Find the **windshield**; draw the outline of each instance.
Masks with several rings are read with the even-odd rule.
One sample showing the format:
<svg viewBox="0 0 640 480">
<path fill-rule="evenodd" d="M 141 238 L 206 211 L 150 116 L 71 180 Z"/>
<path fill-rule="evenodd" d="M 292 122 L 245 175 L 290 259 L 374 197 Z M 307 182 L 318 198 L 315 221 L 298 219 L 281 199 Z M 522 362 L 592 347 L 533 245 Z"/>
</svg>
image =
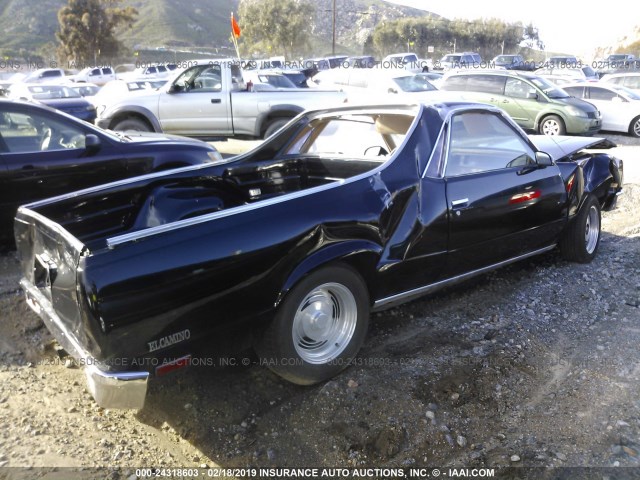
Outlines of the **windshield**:
<svg viewBox="0 0 640 480">
<path fill-rule="evenodd" d="M 41 100 L 50 99 L 77 98 L 81 98 L 81 95 L 72 89 L 64 86 L 31 86 L 29 89 L 33 99 Z"/>
<path fill-rule="evenodd" d="M 611 89 L 618 93 L 623 94 L 631 100 L 640 100 L 640 94 L 639 94 L 632 90 L 626 87 L 622 86 L 616 86 Z"/>
<path fill-rule="evenodd" d="M 501 56 L 497 56 L 494 60 L 494 62 L 499 63 L 512 63 L 512 62 L 515 57 L 511 55 L 499 55 Z"/>
<path fill-rule="evenodd" d="M 407 92 L 420 92 L 438 90 L 435 86 L 430 83 L 424 75 L 417 74 L 417 75 L 394 78 L 393 81 L 399 86 L 402 91 Z"/>
<path fill-rule="evenodd" d="M 552 83 L 545 79 L 541 77 L 535 77 L 529 79 L 532 83 L 538 87 L 542 92 L 550 98 L 555 98 L 553 99 L 562 98 L 568 98 L 569 96 L 566 92 Z"/>
</svg>

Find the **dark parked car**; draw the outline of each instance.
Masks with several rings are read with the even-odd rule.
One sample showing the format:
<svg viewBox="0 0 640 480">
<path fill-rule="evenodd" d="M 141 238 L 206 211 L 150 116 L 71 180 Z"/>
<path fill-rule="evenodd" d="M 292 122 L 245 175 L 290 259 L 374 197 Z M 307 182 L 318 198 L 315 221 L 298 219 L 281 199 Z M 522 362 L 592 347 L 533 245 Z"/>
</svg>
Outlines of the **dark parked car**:
<svg viewBox="0 0 640 480">
<path fill-rule="evenodd" d="M 15 83 L 9 89 L 8 98 L 16 100 L 29 101 L 45 105 L 56 109 L 90 123 L 93 123 L 96 118 L 96 109 L 94 105 L 83 97 L 82 95 L 71 87 L 63 85 L 51 84 L 37 84 Z"/>
<path fill-rule="evenodd" d="M 19 205 L 124 178 L 170 168 L 207 163 L 221 159 L 220 155 L 212 146 L 200 141 L 160 134 L 141 134 L 117 135 L 112 132 L 102 130 L 68 115 L 43 106 L 15 101 L 0 100 L 0 227 L 1 237 L 11 238 L 13 217 Z"/>
<path fill-rule="evenodd" d="M 159 376 L 200 361 L 195 355 L 203 344 L 218 354 L 238 339 L 255 346 L 263 362 L 284 378 L 299 384 L 311 384 L 328 379 L 349 365 L 366 337 L 370 311 L 381 310 L 510 263 L 560 247 L 566 259 L 587 263 L 594 258 L 600 241 L 600 210 L 612 208 L 621 189 L 622 162 L 607 154 L 582 151 L 600 140 L 568 137 L 528 137 L 500 108 L 457 101 L 414 106 L 350 107 L 302 113 L 255 150 L 224 163 L 155 174 L 19 208 L 14 229 L 24 276 L 21 282 L 28 301 L 67 350 L 87 365 L 89 388 L 97 402 L 104 407 L 142 408 L 150 375 Z"/>
</svg>

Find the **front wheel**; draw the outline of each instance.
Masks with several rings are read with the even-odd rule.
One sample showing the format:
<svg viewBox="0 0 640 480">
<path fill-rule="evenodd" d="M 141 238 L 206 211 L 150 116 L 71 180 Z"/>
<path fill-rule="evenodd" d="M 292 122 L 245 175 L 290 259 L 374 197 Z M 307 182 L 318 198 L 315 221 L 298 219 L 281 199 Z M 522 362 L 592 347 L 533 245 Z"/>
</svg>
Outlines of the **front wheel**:
<svg viewBox="0 0 640 480">
<path fill-rule="evenodd" d="M 633 120 L 632 121 L 629 128 L 629 134 L 632 136 L 636 137 L 640 137 L 640 115 Z"/>
<path fill-rule="evenodd" d="M 599 245 L 601 230 L 601 210 L 599 202 L 593 195 L 589 195 L 580 210 L 576 217 L 566 230 L 560 244 L 561 253 L 567 260 L 582 263 L 588 263 L 592 261 L 596 254 L 597 249 Z"/>
<path fill-rule="evenodd" d="M 311 385 L 331 378 L 349 365 L 359 350 L 367 332 L 369 317 L 369 296 L 363 281 L 355 271 L 342 264 L 322 268 L 310 274 L 293 288 L 280 306 L 272 323 L 267 329 L 257 348 L 262 363 L 284 379 L 300 385 Z"/>
<path fill-rule="evenodd" d="M 565 135 L 566 129 L 563 120 L 559 117 L 555 115 L 549 115 L 544 118 L 540 124 L 539 129 L 539 133 L 552 136 L 559 135 Z"/>
</svg>

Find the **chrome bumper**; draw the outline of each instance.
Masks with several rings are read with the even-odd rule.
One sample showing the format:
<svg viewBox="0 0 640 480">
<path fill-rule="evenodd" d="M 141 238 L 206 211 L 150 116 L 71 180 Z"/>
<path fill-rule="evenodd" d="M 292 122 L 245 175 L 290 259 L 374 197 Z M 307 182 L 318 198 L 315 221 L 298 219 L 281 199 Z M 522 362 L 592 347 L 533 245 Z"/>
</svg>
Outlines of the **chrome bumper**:
<svg viewBox="0 0 640 480">
<path fill-rule="evenodd" d="M 117 409 L 139 409 L 143 407 L 146 395 L 149 372 L 111 372 L 99 369 L 95 358 L 82 348 L 74 336 L 70 333 L 54 310 L 49 300 L 30 282 L 23 278 L 20 284 L 25 293 L 27 303 L 31 309 L 41 317 L 49 330 L 64 349 L 68 352 L 84 367 L 89 390 L 98 405 L 104 408 Z"/>
</svg>

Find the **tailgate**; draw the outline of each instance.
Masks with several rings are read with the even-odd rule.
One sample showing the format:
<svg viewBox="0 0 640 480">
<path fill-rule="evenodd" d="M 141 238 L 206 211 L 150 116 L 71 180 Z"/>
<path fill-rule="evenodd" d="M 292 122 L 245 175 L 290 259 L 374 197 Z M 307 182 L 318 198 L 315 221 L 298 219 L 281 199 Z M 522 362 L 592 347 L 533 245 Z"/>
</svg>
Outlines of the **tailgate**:
<svg viewBox="0 0 640 480">
<path fill-rule="evenodd" d="M 17 213 L 14 224 L 14 231 L 17 249 L 21 264 L 23 278 L 21 284 L 27 295 L 27 300 L 31 308 L 41 316 L 51 331 L 65 349 L 74 355 L 78 355 L 77 342 L 85 336 L 81 334 L 81 316 L 78 304 L 76 275 L 80 259 L 85 249 L 83 244 L 60 226 L 47 218 L 25 207 L 21 207 Z"/>
</svg>

